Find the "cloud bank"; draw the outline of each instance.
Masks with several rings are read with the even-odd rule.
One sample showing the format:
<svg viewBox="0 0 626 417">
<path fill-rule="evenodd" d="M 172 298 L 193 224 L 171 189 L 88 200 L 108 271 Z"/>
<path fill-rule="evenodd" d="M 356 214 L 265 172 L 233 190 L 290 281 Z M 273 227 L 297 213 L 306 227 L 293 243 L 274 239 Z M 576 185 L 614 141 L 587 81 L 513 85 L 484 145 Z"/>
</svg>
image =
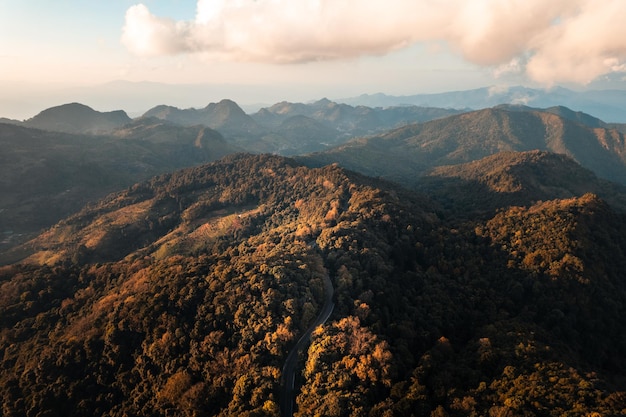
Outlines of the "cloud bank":
<svg viewBox="0 0 626 417">
<path fill-rule="evenodd" d="M 382 55 L 418 42 L 446 42 L 453 51 L 469 62 L 494 69 L 495 74 L 514 72 L 524 73 L 534 80 L 547 84 L 559 82 L 587 83 L 602 74 L 626 71 L 626 3 L 621 0 L 395 0 L 198 0 L 195 20 L 179 21 L 153 15 L 145 5 L 139 4 L 128 9 L 121 41 L 133 53 L 143 56 L 173 55 L 183 53 L 200 53 L 224 60 L 275 63 L 301 63 L 324 60 L 336 60 L 369 55 Z"/>
</svg>

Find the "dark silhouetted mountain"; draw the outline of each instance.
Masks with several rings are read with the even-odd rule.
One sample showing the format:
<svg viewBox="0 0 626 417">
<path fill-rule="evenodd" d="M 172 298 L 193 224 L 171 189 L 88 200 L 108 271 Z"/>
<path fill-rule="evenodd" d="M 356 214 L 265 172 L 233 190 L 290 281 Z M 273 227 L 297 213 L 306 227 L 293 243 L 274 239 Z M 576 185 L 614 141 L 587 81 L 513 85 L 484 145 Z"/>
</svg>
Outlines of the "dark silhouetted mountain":
<svg viewBox="0 0 626 417">
<path fill-rule="evenodd" d="M 154 117 L 186 126 L 200 125 L 204 125 L 213 129 L 217 130 L 229 139 L 235 139 L 239 143 L 243 143 L 257 139 L 267 131 L 248 115 L 233 101 L 225 99 L 217 103 L 211 103 L 202 109 L 179 109 L 175 107 L 162 105 L 154 108 L 145 113 L 142 117 Z"/>
<path fill-rule="evenodd" d="M 323 99 L 311 104 L 293 103 L 281 102 L 267 109 L 271 113 L 280 117 L 281 121 L 293 116 L 300 115 L 306 116 L 326 124 L 340 132 L 348 132 L 352 136 L 365 134 L 374 132 L 385 128 L 378 116 L 377 110 L 365 107 L 354 107 L 344 104 L 338 104 L 327 99 Z"/>
<path fill-rule="evenodd" d="M 254 135 L 264 132 L 264 129 L 260 126 L 235 103 L 231 100 L 223 100 L 218 103 L 210 103 L 207 107 L 202 110 L 205 115 L 206 124 L 210 127 L 226 132 L 242 132 L 242 134 Z"/>
<path fill-rule="evenodd" d="M 0 123 L 7 124 L 21 124 L 22 122 L 18 120 L 6 118 L 4 117 L 0 117 Z"/>
<path fill-rule="evenodd" d="M 238 149 L 224 141 L 220 134 L 205 127 L 187 128 L 157 120 L 143 119 L 129 124 L 107 136 L 79 135 L 39 130 L 14 125 L 0 124 L 0 146 L 3 150 L 0 157 L 0 231 L 6 234 L 0 252 L 8 245 L 20 240 L 19 236 L 35 232 L 56 222 L 81 208 L 86 202 L 101 198 L 114 190 L 126 187 L 138 181 L 160 173 L 217 159 Z"/>
<path fill-rule="evenodd" d="M 309 160 L 323 164 L 337 162 L 346 167 L 372 176 L 381 176 L 408 184 L 414 183 L 419 175 L 432 167 L 470 162 L 503 151 L 525 151 L 538 149 L 568 155 L 584 167 L 593 171 L 597 176 L 626 185 L 626 146 L 624 135 L 617 130 L 605 128 L 592 128 L 549 112 L 532 110 L 524 111 L 501 108 L 491 108 L 404 127 L 373 137 L 356 140 L 328 151 L 310 156 Z"/>
<path fill-rule="evenodd" d="M 203 124 L 197 120 L 201 117 L 199 109 L 180 109 L 172 106 L 164 105 L 159 105 L 149 110 L 143 114 L 142 118 L 155 118 L 185 126 L 190 125 L 196 125 Z"/>
<path fill-rule="evenodd" d="M 323 99 L 310 104 L 282 102 L 260 110 L 251 116 L 258 122 L 273 132 L 258 143 L 248 145 L 249 150 L 259 152 L 273 152 L 285 155 L 293 155 L 324 150 L 330 146 L 341 144 L 354 137 L 383 132 L 389 129 L 411 123 L 439 118 L 460 112 L 443 109 L 410 107 L 380 108 L 371 108 L 363 106 L 354 107 L 344 104 L 338 104 L 327 99 Z"/>
<path fill-rule="evenodd" d="M 306 116 L 335 129 L 346 138 L 376 133 L 411 123 L 422 122 L 460 113 L 460 111 L 437 108 L 418 107 L 414 106 L 382 108 L 373 108 L 362 106 L 355 107 L 345 104 L 339 104 L 327 99 L 323 99 L 309 104 L 282 102 L 261 110 L 251 116 L 260 123 L 271 128 L 276 128 L 286 119 L 293 116 Z"/>
<path fill-rule="evenodd" d="M 155 145 L 172 146 L 172 152 L 176 152 L 176 148 L 180 145 L 179 151 L 189 151 L 190 162 L 197 163 L 218 159 L 225 155 L 241 151 L 242 150 L 226 142 L 220 133 L 212 129 L 202 126 L 185 127 L 156 118 L 140 118 L 112 133 L 113 137 Z"/>
<path fill-rule="evenodd" d="M 410 105 L 462 109 L 481 109 L 496 106 L 502 104 L 518 104 L 530 106 L 537 108 L 547 108 L 557 106 L 563 106 L 590 114 L 605 121 L 622 123 L 626 122 L 626 91 L 620 90 L 602 90 L 574 91 L 560 87 L 549 89 L 536 89 L 518 86 L 514 87 L 503 87 L 494 86 L 477 89 L 430 94 L 421 94 L 406 96 L 389 96 L 384 94 L 364 95 L 358 97 L 335 100 L 339 102 L 354 105 L 363 105 L 373 107 L 385 107 L 403 105 Z"/>
<path fill-rule="evenodd" d="M 620 415 L 626 407 L 625 313 L 626 221 L 594 194 L 503 209 L 486 219 L 449 220 L 419 194 L 333 166 L 311 169 L 285 158 L 267 155 L 233 155 L 213 163 L 161 175 L 113 194 L 55 225 L 25 246 L 32 255 L 22 263 L 0 267 L 0 391 L 4 415 L 126 416 L 277 416 L 284 391 L 294 389 L 297 416 L 396 415 L 400 416 L 527 415 Z M 286 356 L 325 303 L 326 279 L 332 280 L 334 309 L 328 321 L 313 332 L 309 348 L 302 351 L 293 387 L 281 382 Z M 512 160 L 512 170 L 572 163 L 543 153 L 501 156 Z M 489 178 L 488 162 L 482 163 L 486 184 L 502 184 L 504 192 L 517 189 L 519 185 Z M 528 184 L 538 190 L 553 183 L 530 177 Z"/>
<path fill-rule="evenodd" d="M 23 125 L 27 127 L 59 132 L 82 134 L 101 134 L 109 132 L 130 122 L 131 120 L 125 112 L 121 110 L 109 112 L 98 112 L 85 105 L 77 103 L 71 103 L 46 109 L 30 119 L 23 122 Z"/>
<path fill-rule="evenodd" d="M 205 109 L 187 109 L 183 110 L 169 106 L 158 106 L 145 113 L 143 117 L 155 117 L 188 126 L 202 124 L 222 132 L 228 140 L 250 152 L 290 155 L 325 150 L 330 145 L 342 143 L 356 136 L 367 135 L 415 122 L 422 121 L 459 113 L 458 111 L 441 109 L 408 107 L 385 109 L 373 109 L 361 106 L 357 107 L 334 103 L 326 98 L 310 104 L 282 102 L 261 110 L 251 116 L 246 115 L 237 104 L 229 100 L 209 104 Z"/>
</svg>

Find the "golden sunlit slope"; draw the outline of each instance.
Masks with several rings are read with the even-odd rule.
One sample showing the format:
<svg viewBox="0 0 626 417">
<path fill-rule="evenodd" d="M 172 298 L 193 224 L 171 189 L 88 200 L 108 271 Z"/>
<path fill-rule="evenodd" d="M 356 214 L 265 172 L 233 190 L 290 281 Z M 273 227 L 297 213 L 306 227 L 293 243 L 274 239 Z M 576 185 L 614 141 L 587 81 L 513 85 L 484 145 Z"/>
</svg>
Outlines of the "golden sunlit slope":
<svg viewBox="0 0 626 417">
<path fill-rule="evenodd" d="M 279 416 L 282 371 L 288 353 L 319 312 L 325 298 L 327 278 L 332 282 L 334 308 L 328 321 L 314 331 L 308 351 L 301 353 L 294 386 L 295 416 L 396 415 L 564 415 L 620 415 L 626 408 L 625 315 L 626 220 L 595 195 L 538 202 L 527 207 L 509 207 L 484 218 L 449 219 L 424 197 L 383 181 L 352 173 L 336 166 L 309 169 L 290 159 L 267 155 L 232 155 L 216 162 L 155 177 L 116 193 L 61 222 L 30 243 L 31 259 L 0 268 L 0 385 L 4 415 L 127 416 Z M 511 160 L 551 160 L 550 154 L 512 155 Z"/>
<path fill-rule="evenodd" d="M 196 167 L 156 177 L 147 182 L 137 184 L 120 193 L 111 194 L 104 200 L 86 207 L 78 213 L 62 221 L 22 247 L 21 251 L 35 251 L 30 261 L 43 264 L 54 264 L 78 255 L 80 259 L 103 261 L 120 259 L 135 253 L 160 257 L 177 253 L 188 253 L 219 239 L 222 233 L 242 232 L 274 211 L 276 205 L 295 204 L 300 212 L 313 212 L 331 222 L 342 203 L 338 200 L 330 206 L 311 207 L 312 200 L 295 201 L 315 192 L 315 187 L 328 187 L 327 193 L 338 187 L 331 181 L 311 183 L 304 167 L 294 168 L 289 178 L 275 175 L 271 164 L 281 164 L 283 170 L 289 167 L 283 159 L 269 156 L 231 158 L 212 165 Z M 310 224 L 292 225 L 295 232 L 306 234 L 319 229 L 318 220 Z M 264 181 L 271 183 L 271 191 L 264 190 Z M 300 198 L 296 192 L 304 193 Z"/>
</svg>

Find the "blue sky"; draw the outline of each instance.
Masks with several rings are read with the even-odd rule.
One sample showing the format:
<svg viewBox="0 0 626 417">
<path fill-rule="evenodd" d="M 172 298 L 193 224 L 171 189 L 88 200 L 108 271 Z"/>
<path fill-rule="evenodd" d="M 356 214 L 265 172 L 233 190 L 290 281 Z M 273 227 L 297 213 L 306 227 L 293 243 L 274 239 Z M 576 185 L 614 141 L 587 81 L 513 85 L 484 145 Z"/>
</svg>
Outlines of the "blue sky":
<svg viewBox="0 0 626 417">
<path fill-rule="evenodd" d="M 0 116 L 22 118 L 30 112 L 66 101 L 90 99 L 87 89 L 101 90 L 106 83 L 118 80 L 155 83 L 218 86 L 215 94 L 230 95 L 227 86 L 233 86 L 231 99 L 246 102 L 304 101 L 325 97 L 336 98 L 376 92 L 399 95 L 470 89 L 489 85 L 570 86 L 582 88 L 609 75 L 619 89 L 626 65 L 626 2 L 619 0 L 405 0 L 147 0 L 141 2 L 126 0 L 0 0 Z M 202 106 L 219 97 L 170 98 L 166 94 L 151 100 L 181 106 Z"/>
</svg>

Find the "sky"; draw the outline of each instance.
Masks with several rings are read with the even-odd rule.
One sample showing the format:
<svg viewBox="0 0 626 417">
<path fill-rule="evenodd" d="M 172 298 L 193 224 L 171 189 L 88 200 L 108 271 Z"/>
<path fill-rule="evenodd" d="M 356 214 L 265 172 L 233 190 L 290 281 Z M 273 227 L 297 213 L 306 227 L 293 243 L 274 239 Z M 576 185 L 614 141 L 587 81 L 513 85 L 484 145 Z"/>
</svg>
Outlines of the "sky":
<svg viewBox="0 0 626 417">
<path fill-rule="evenodd" d="M 138 113 L 160 103 L 184 107 L 201 107 L 225 97 L 242 104 L 273 103 L 283 100 L 306 101 L 324 97 L 340 98 L 381 92 L 395 96 L 471 89 L 487 86 L 524 85 L 544 89 L 559 85 L 585 89 L 602 79 L 611 80 L 610 88 L 626 89 L 626 0 L 185 0 L 0 0 L 0 117 L 27 118 L 52 105 L 78 100 L 101 111 L 119 109 Z"/>
</svg>

